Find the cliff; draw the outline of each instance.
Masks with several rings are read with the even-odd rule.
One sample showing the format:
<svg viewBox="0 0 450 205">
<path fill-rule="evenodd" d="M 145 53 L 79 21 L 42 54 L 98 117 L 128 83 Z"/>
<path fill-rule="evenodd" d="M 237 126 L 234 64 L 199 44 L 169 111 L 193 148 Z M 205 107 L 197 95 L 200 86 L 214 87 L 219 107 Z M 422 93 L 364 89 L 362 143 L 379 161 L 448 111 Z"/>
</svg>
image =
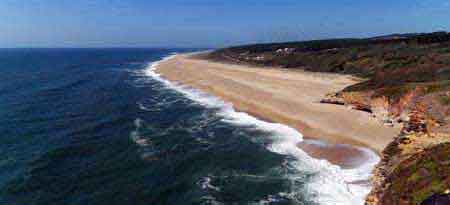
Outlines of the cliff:
<svg viewBox="0 0 450 205">
<path fill-rule="evenodd" d="M 263 66 L 276 66 L 288 69 L 299 69 L 316 72 L 329 72 L 355 75 L 366 80 L 336 93 L 331 93 L 320 102 L 343 105 L 368 112 L 387 126 L 403 125 L 403 132 L 389 144 L 381 154 L 382 160 L 374 171 L 373 183 L 374 187 L 367 199 L 367 204 L 373 205 L 378 204 L 388 205 L 393 204 L 450 204 L 450 76 L 450 33 L 438 32 L 427 34 L 394 35 L 364 39 L 341 39 L 242 46 L 218 50 L 202 57 L 214 60 Z"/>
</svg>

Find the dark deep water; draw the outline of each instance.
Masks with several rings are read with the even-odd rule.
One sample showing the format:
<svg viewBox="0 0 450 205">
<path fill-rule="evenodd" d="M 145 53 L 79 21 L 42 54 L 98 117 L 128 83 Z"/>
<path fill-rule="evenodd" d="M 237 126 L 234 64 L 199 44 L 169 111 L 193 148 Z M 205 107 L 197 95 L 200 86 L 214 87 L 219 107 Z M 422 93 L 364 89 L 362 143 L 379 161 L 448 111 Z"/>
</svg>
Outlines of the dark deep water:
<svg viewBox="0 0 450 205">
<path fill-rule="evenodd" d="M 0 49 L 0 204 L 18 205 L 49 204 L 61 205 L 90 204 L 222 204 L 238 203 L 315 204 L 307 185 L 320 171 L 302 170 L 287 162 L 294 161 L 294 157 L 269 151 L 266 146 L 271 143 L 270 132 L 250 126 L 234 124 L 224 120 L 224 116 L 217 114 L 218 108 L 206 107 L 192 100 L 145 74 L 150 62 L 157 61 L 173 52 L 185 52 L 193 50 L 161 49 Z"/>
</svg>

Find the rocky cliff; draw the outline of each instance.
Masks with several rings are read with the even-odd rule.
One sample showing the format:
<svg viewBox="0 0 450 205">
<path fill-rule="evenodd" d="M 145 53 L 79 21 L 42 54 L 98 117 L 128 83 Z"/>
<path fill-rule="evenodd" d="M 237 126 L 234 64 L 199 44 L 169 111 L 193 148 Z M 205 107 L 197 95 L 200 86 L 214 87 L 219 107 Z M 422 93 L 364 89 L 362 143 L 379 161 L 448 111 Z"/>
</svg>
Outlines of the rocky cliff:
<svg viewBox="0 0 450 205">
<path fill-rule="evenodd" d="M 360 83 L 346 88 L 340 92 L 330 94 L 323 99 L 321 103 L 333 103 L 368 112 L 387 126 L 403 126 L 403 131 L 382 151 L 382 160 L 375 170 L 373 180 L 374 188 L 366 200 L 368 205 L 413 204 L 450 204 L 450 33 L 439 32 L 427 34 L 395 35 L 365 39 L 338 39 L 314 41 L 252 45 L 221 49 L 204 56 L 213 60 L 264 66 L 275 66 L 291 69 L 299 69 L 316 72 L 328 72 L 350 74 L 367 79 Z"/>
<path fill-rule="evenodd" d="M 399 124 L 404 127 L 401 134 L 392 141 L 382 152 L 382 159 L 374 171 L 373 183 L 374 187 L 367 199 L 367 205 L 416 204 L 450 204 L 450 142 L 449 125 L 450 107 L 444 99 L 448 99 L 450 95 L 448 87 L 437 87 L 418 86 L 413 89 L 399 93 L 393 99 L 390 92 L 381 92 L 374 90 L 364 92 L 342 91 L 328 96 L 321 101 L 325 103 L 331 103 L 345 105 L 369 112 L 388 126 Z"/>
</svg>

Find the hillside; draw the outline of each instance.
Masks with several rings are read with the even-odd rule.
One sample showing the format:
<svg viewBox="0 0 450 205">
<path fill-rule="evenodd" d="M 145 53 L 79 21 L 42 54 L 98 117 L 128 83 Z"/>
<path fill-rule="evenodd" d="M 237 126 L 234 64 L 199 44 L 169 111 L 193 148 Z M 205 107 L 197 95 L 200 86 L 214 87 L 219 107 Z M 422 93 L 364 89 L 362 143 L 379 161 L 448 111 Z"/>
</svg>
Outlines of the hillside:
<svg viewBox="0 0 450 205">
<path fill-rule="evenodd" d="M 450 33 L 437 32 L 426 34 L 398 34 L 362 39 L 338 39 L 239 46 L 217 50 L 202 57 L 210 60 L 261 66 L 273 66 L 288 69 L 299 69 L 315 72 L 326 72 L 348 74 L 367 79 L 361 83 L 348 87 L 337 93 L 331 93 L 323 98 L 322 103 L 330 103 L 348 106 L 371 113 L 388 127 L 398 123 L 404 126 L 402 133 L 382 152 L 382 161 L 375 170 L 374 189 L 368 199 L 368 204 L 427 204 L 450 199 L 450 173 L 448 169 L 450 132 Z M 399 176 L 412 177 L 409 181 Z"/>
</svg>

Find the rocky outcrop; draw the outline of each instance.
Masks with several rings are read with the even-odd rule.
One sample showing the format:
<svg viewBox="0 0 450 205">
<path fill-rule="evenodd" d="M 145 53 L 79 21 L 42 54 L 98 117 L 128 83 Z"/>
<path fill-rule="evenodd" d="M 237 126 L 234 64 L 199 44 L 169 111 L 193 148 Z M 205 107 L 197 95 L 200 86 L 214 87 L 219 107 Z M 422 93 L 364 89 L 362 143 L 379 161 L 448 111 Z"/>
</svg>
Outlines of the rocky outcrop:
<svg viewBox="0 0 450 205">
<path fill-rule="evenodd" d="M 428 204 L 431 200 L 435 204 L 442 204 L 446 200 L 444 195 L 448 195 L 450 187 L 450 135 L 447 133 L 431 133 L 429 128 L 430 126 L 426 113 L 426 109 L 423 104 L 417 104 L 414 110 L 409 113 L 409 120 L 405 124 L 401 134 L 396 138 L 383 150 L 381 162 L 376 167 L 372 180 L 374 188 L 367 198 L 367 205 L 413 205 Z"/>
<path fill-rule="evenodd" d="M 346 105 L 346 103 L 344 99 L 338 94 L 340 93 L 331 93 L 327 95 L 319 102 L 322 103 L 329 104 L 342 105 Z"/>
<path fill-rule="evenodd" d="M 373 181 L 374 189 L 367 200 L 367 204 L 375 205 L 406 204 L 427 204 L 445 201 L 450 192 L 448 177 L 450 173 L 447 162 L 450 137 L 450 33 L 439 32 L 429 34 L 403 35 L 399 39 L 397 35 L 366 39 L 340 39 L 316 41 L 247 45 L 218 50 L 208 55 L 208 59 L 264 66 L 271 66 L 317 72 L 327 72 L 349 74 L 366 79 L 339 92 L 328 95 L 320 102 L 346 106 L 369 113 L 387 126 L 403 126 L 402 133 L 391 142 L 382 153 L 382 160 L 376 168 Z"/>
<path fill-rule="evenodd" d="M 338 93 L 328 95 L 320 102 L 348 106 L 354 109 L 370 112 L 375 117 L 385 124 L 391 126 L 397 124 L 403 127 L 401 134 L 392 141 L 382 152 L 381 161 L 376 167 L 372 180 L 374 188 L 367 199 L 367 205 L 374 205 L 449 204 L 444 201 L 450 198 L 450 134 L 440 129 L 448 125 L 448 106 L 441 106 L 435 102 L 437 94 L 427 95 L 425 88 L 417 88 L 392 98 L 381 95 L 376 95 L 376 91 L 356 92 L 342 91 Z M 446 96 L 446 92 L 440 96 Z"/>
<path fill-rule="evenodd" d="M 390 115 L 389 108 L 389 103 L 388 99 L 384 97 L 380 97 L 371 99 L 370 95 L 362 92 L 341 92 L 329 94 L 323 98 L 320 102 L 327 104 L 344 105 L 352 109 L 358 110 L 366 112 L 371 113 L 373 117 L 377 118 L 380 121 L 386 125 L 394 126 L 396 120 Z"/>
<path fill-rule="evenodd" d="M 383 153 L 382 160 L 375 170 L 373 180 L 374 188 L 367 198 L 367 205 L 419 205 L 436 196 L 448 194 L 450 187 L 450 135 L 440 134 L 426 134 L 412 134 L 400 136 L 386 148 Z"/>
</svg>

